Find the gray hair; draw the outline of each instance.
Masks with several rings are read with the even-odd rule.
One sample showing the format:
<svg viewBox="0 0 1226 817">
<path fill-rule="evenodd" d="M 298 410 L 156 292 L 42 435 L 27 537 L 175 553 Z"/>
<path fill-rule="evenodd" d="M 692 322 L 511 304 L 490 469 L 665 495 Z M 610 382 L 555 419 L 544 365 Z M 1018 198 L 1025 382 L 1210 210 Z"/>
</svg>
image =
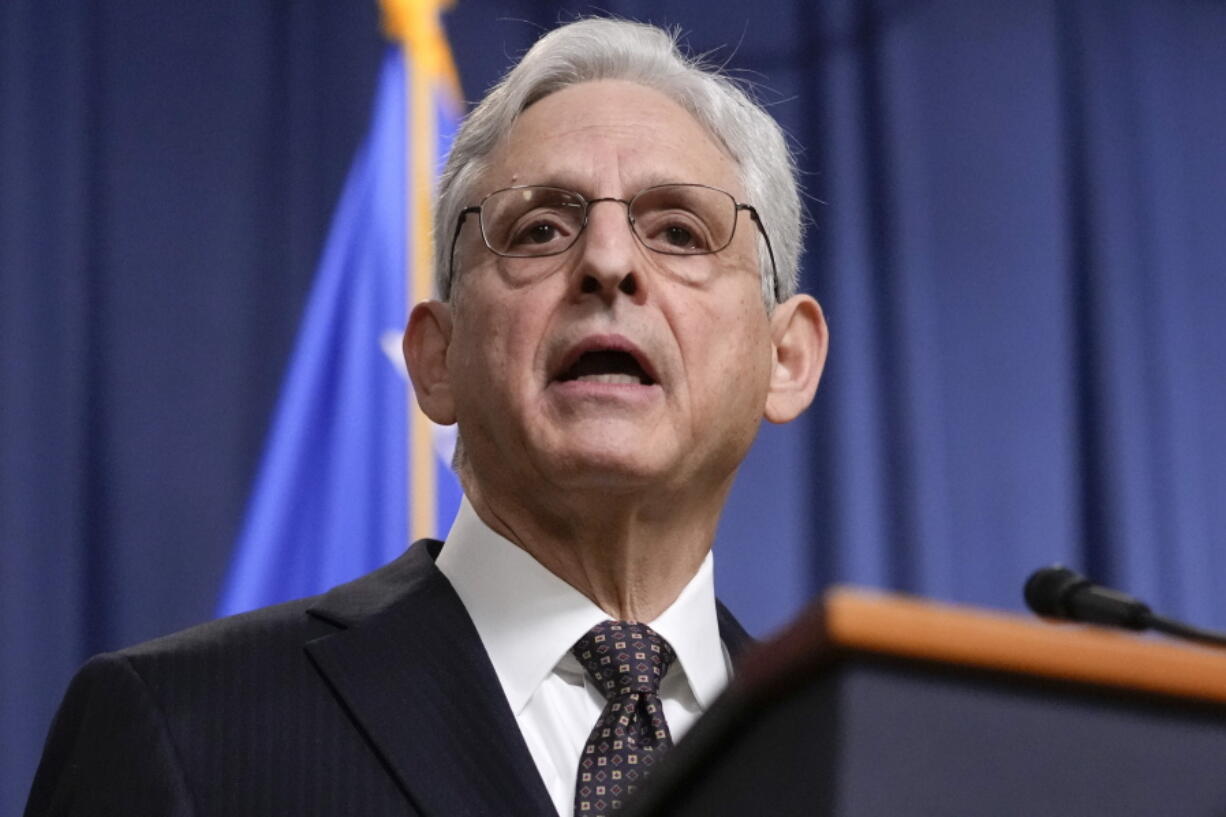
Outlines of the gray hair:
<svg viewBox="0 0 1226 817">
<path fill-rule="evenodd" d="M 674 34 L 650 25 L 614 19 L 584 19 L 562 26 L 542 37 L 469 114 L 458 131 L 440 180 L 434 227 L 435 283 L 439 298 L 451 299 L 453 283 L 449 256 L 457 220 L 490 156 L 524 110 L 549 94 L 586 81 L 613 79 L 634 82 L 661 92 L 689 112 L 717 140 L 736 164 L 749 203 L 755 207 L 769 233 L 777 268 L 777 280 L 772 279 L 769 255 L 760 237 L 758 250 L 764 302 L 770 307 L 796 293 L 802 234 L 801 206 L 794 160 L 781 127 L 743 88 L 715 68 L 679 52 Z"/>
</svg>

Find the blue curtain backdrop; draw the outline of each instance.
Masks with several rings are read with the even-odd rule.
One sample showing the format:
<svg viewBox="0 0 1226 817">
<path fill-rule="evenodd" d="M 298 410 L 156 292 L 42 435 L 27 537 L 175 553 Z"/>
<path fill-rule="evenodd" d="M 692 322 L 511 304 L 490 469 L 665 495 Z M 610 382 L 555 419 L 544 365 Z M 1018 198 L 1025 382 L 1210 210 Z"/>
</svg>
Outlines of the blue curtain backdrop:
<svg viewBox="0 0 1226 817">
<path fill-rule="evenodd" d="M 834 336 L 830 364 L 815 407 L 800 423 L 764 430 L 739 479 L 716 543 L 720 594 L 756 633 L 769 632 L 830 581 L 851 581 L 1001 608 L 1018 608 L 1020 582 L 1034 566 L 1060 559 L 1144 596 L 1163 612 L 1226 628 L 1226 363 L 1226 148 L 1226 4 L 1217 0 L 812 0 L 603 2 L 610 12 L 684 27 L 688 42 L 754 83 L 798 145 L 812 220 L 803 285 L 825 304 Z M 383 49 L 374 3 L 300 4 L 267 0 L 130 0 L 108 4 L 14 0 L 0 5 L 0 646 L 0 813 L 18 813 L 53 710 L 74 667 L 87 656 L 201 621 L 213 615 L 332 212 L 368 121 Z M 476 97 L 540 31 L 588 6 L 507 0 L 461 0 L 445 20 L 467 95 Z"/>
</svg>

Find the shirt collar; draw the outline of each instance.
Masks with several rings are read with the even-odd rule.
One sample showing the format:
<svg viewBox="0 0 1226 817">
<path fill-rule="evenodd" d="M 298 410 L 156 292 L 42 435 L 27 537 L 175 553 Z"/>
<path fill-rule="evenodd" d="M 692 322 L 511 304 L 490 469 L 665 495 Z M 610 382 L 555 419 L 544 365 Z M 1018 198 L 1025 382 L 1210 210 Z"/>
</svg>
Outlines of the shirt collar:
<svg viewBox="0 0 1226 817">
<path fill-rule="evenodd" d="M 465 497 L 436 564 L 450 582 L 469 613 L 515 714 L 520 714 L 537 689 L 585 632 L 609 617 L 601 608 L 535 560 L 531 555 L 487 527 Z M 719 634 L 715 603 L 712 556 L 709 552 L 694 576 L 671 606 L 649 625 L 672 645 L 698 704 L 705 710 L 728 682 L 729 671 Z"/>
</svg>

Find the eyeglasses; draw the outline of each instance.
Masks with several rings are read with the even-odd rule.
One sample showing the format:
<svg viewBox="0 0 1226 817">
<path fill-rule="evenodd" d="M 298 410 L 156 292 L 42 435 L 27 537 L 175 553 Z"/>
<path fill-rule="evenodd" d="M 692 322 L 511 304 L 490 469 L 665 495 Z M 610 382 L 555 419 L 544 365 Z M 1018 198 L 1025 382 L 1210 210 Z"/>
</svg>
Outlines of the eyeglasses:
<svg viewBox="0 0 1226 817">
<path fill-rule="evenodd" d="M 518 186 L 498 190 L 460 212 L 450 251 L 450 273 L 454 277 L 455 250 L 466 216 L 478 213 L 481 235 L 486 246 L 497 255 L 509 258 L 540 258 L 558 255 L 572 248 L 588 224 L 591 205 L 602 202 L 616 202 L 626 205 L 627 219 L 633 233 L 642 245 L 653 252 L 674 256 L 694 256 L 718 253 L 732 242 L 740 210 L 748 212 L 764 238 L 770 260 L 777 302 L 778 286 L 773 250 L 757 210 L 752 205 L 737 202 L 729 192 L 701 184 L 667 184 L 645 188 L 628 200 L 609 197 L 586 199 L 579 193 L 549 186 Z"/>
</svg>

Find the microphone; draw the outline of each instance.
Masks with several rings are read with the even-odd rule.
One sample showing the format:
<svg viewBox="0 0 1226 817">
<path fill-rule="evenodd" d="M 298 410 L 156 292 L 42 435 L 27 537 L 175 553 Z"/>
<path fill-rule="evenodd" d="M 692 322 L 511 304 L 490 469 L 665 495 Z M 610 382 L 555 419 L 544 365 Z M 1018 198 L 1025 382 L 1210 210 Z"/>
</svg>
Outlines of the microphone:
<svg viewBox="0 0 1226 817">
<path fill-rule="evenodd" d="M 1197 642 L 1226 647 L 1226 635 L 1198 628 L 1154 614 L 1148 605 L 1122 592 L 1095 584 L 1080 574 L 1060 564 L 1037 569 L 1026 582 L 1023 594 L 1027 604 L 1033 612 L 1043 617 L 1112 626 L 1139 631 L 1150 629 Z"/>
<path fill-rule="evenodd" d="M 1037 569 L 1027 581 L 1024 590 L 1024 596 L 1029 608 L 1040 616 L 1140 630 L 1146 629 L 1151 625 L 1152 613 L 1147 605 L 1126 594 L 1097 585 L 1078 573 L 1060 564 Z"/>
</svg>

